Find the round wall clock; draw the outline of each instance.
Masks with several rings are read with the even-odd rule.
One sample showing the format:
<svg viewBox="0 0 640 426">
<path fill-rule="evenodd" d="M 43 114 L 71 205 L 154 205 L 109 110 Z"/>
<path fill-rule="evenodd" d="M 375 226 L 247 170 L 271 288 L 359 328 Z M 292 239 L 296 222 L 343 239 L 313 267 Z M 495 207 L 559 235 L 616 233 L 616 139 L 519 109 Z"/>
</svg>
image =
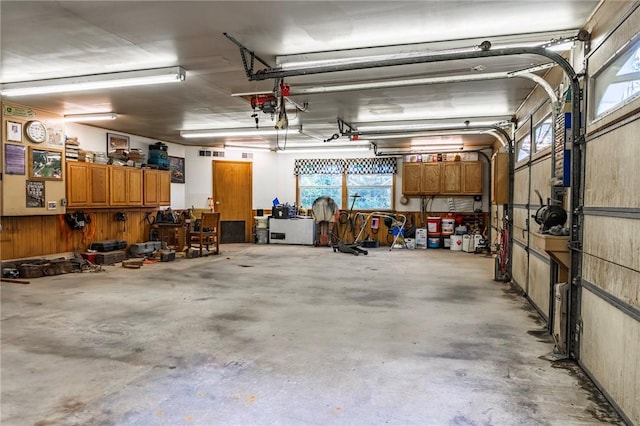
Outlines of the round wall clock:
<svg viewBox="0 0 640 426">
<path fill-rule="evenodd" d="M 36 143 L 41 143 L 47 141 L 47 129 L 45 125 L 40 121 L 34 120 L 26 123 L 25 128 L 25 132 L 27 137 L 31 142 Z"/>
</svg>

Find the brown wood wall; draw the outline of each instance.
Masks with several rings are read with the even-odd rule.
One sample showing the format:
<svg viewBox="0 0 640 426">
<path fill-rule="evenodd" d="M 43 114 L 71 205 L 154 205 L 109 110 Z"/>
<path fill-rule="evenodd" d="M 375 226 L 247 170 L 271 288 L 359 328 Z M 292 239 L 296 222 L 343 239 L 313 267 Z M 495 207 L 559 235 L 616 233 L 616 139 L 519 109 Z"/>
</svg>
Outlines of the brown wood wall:
<svg viewBox="0 0 640 426">
<path fill-rule="evenodd" d="M 101 210 L 82 210 L 93 219 L 83 230 L 74 230 L 64 221 L 64 215 L 46 216 L 21 216 L 1 217 L 2 231 L 0 235 L 0 259 L 4 260 L 47 255 L 77 251 L 81 252 L 87 249 L 93 241 L 116 239 L 126 240 L 130 244 L 149 240 L 149 226 L 145 221 L 145 213 L 151 209 L 129 209 L 125 210 L 109 209 Z M 125 211 L 127 215 L 127 222 L 115 221 L 114 216 L 117 211 Z"/>
</svg>

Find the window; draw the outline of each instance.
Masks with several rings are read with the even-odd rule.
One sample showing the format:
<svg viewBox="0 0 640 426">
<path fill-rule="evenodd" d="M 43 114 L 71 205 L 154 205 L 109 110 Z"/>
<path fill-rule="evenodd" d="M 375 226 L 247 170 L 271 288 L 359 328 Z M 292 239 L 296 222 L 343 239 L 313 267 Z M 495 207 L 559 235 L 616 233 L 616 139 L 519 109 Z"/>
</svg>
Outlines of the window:
<svg viewBox="0 0 640 426">
<path fill-rule="evenodd" d="M 544 149 L 553 145 L 553 124 L 551 116 L 548 116 L 545 120 L 537 125 L 534 129 L 534 140 L 535 152 L 539 152 Z"/>
<path fill-rule="evenodd" d="M 517 142 L 517 158 L 516 162 L 520 162 L 529 158 L 531 148 L 530 135 L 528 134 L 521 139 L 521 140 Z"/>
<path fill-rule="evenodd" d="M 299 193 L 299 201 L 300 207 L 307 208 L 311 208 L 315 200 L 321 196 L 326 196 L 330 197 L 335 201 L 339 208 L 342 208 L 342 174 L 300 174 L 298 177 Z"/>
<path fill-rule="evenodd" d="M 347 187 L 350 206 L 352 201 L 351 196 L 356 194 L 360 195 L 355 204 L 355 209 L 364 210 L 381 210 L 392 209 L 393 185 L 393 174 L 349 174 L 347 177 Z"/>
<path fill-rule="evenodd" d="M 358 194 L 354 207 L 357 210 L 382 210 L 393 209 L 393 195 L 394 175 L 397 171 L 396 158 L 352 158 L 350 159 L 320 159 L 296 160 L 294 171 L 298 178 L 298 201 L 301 207 L 310 208 L 318 197 L 323 196 L 331 197 L 341 209 L 347 209 L 351 207 L 353 199 L 351 196 Z"/>
<path fill-rule="evenodd" d="M 594 79 L 594 93 L 595 117 L 599 117 L 612 110 L 640 96 L 640 37 L 636 41 L 617 58 L 596 75 Z"/>
</svg>

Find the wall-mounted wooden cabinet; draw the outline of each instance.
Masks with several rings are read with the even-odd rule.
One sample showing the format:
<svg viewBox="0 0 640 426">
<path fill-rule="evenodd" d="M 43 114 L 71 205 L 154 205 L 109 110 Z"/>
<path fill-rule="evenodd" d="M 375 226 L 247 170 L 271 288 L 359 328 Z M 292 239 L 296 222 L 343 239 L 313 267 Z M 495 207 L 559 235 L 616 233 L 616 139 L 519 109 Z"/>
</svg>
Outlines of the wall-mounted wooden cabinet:
<svg viewBox="0 0 640 426">
<path fill-rule="evenodd" d="M 83 207 L 97 208 L 106 207 L 131 207 L 148 206 L 153 207 L 170 205 L 171 201 L 170 192 L 170 171 L 144 170 L 135 168 L 71 161 L 67 161 L 66 166 L 66 190 L 67 206 L 72 208 Z"/>
<path fill-rule="evenodd" d="M 109 173 L 109 166 L 89 163 L 67 161 L 66 164 L 67 179 L 66 180 L 66 195 L 68 207 L 108 207 L 110 202 Z"/>
<path fill-rule="evenodd" d="M 403 163 L 403 194 L 408 195 L 473 195 L 482 194 L 483 178 L 483 164 L 479 161 L 470 161 L 466 162 L 445 162 Z"/>
<path fill-rule="evenodd" d="M 491 199 L 493 204 L 509 204 L 509 154 L 500 152 L 495 154 L 492 158 L 491 166 L 492 172 L 492 184 Z"/>
<path fill-rule="evenodd" d="M 142 169 L 112 166 L 110 169 L 110 180 L 111 196 L 110 205 L 115 206 L 143 206 L 143 173 Z"/>
<path fill-rule="evenodd" d="M 167 206 L 171 204 L 171 192 L 170 171 L 150 170 L 144 170 L 144 206 Z"/>
</svg>

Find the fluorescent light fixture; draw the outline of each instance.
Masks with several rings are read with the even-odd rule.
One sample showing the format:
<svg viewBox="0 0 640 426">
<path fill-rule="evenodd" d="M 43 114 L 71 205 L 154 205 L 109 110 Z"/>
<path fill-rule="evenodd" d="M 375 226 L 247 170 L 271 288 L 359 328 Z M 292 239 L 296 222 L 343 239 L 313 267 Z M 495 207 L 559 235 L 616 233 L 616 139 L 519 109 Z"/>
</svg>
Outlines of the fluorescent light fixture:
<svg viewBox="0 0 640 426">
<path fill-rule="evenodd" d="M 102 121 L 116 119 L 118 116 L 118 114 L 113 112 L 109 112 L 105 113 L 99 113 L 77 114 L 70 114 L 64 116 L 65 121 L 72 122 Z"/>
<path fill-rule="evenodd" d="M 324 149 L 342 147 L 346 148 L 353 147 L 368 147 L 371 143 L 367 140 L 359 140 L 357 141 L 352 141 L 330 142 L 325 143 L 311 142 L 313 143 L 305 142 L 287 142 L 286 147 L 289 148 L 326 148 Z"/>
<path fill-rule="evenodd" d="M 322 153 L 341 152 L 366 151 L 370 151 L 370 147 L 354 147 L 350 148 L 346 147 L 338 147 L 334 148 L 328 145 L 326 148 L 291 148 L 287 146 L 284 150 L 277 150 L 276 152 L 280 154 L 317 153 L 324 152 Z"/>
<path fill-rule="evenodd" d="M 301 133 L 301 128 L 275 129 L 270 129 L 232 128 L 230 129 L 213 129 L 191 130 L 184 130 L 180 132 L 181 137 L 186 138 L 203 138 L 207 137 L 214 138 L 233 137 L 272 136 L 279 135 L 284 136 L 288 134 L 294 134 Z"/>
<path fill-rule="evenodd" d="M 0 88 L 0 94 L 6 97 L 83 91 L 100 89 L 179 82 L 184 81 L 186 77 L 185 70 L 181 67 L 172 67 L 110 73 L 79 76 L 44 80 L 2 84 Z"/>
<path fill-rule="evenodd" d="M 230 144 L 225 144 L 224 147 L 225 150 L 246 151 L 272 151 L 272 149 L 267 145 L 250 145 Z"/>
<path fill-rule="evenodd" d="M 444 123 L 426 123 L 404 124 L 394 124 L 378 125 L 374 124 L 368 125 L 365 123 L 356 126 L 358 132 L 362 135 L 370 132 L 387 131 L 397 131 L 406 133 L 413 131 L 424 131 L 455 128 L 463 129 L 468 127 L 479 126 L 491 126 L 496 124 L 496 121 L 469 121 L 468 125 L 461 121 L 460 122 Z M 374 138 L 379 137 L 376 134 Z"/>
<path fill-rule="evenodd" d="M 460 53 L 477 51 L 478 47 L 472 46 L 463 48 L 433 51 L 425 51 L 425 50 L 410 52 L 403 52 L 355 57 L 337 58 L 325 58 L 313 60 L 312 59 L 299 61 L 295 60 L 287 62 L 285 57 L 280 57 L 278 62 L 281 69 L 285 70 L 296 69 L 310 69 L 314 68 L 336 66 L 348 64 L 358 64 L 362 63 L 420 58 L 428 57 L 445 53 L 451 53 L 455 52 Z M 295 55 L 295 57 L 301 57 L 301 55 Z"/>
</svg>

